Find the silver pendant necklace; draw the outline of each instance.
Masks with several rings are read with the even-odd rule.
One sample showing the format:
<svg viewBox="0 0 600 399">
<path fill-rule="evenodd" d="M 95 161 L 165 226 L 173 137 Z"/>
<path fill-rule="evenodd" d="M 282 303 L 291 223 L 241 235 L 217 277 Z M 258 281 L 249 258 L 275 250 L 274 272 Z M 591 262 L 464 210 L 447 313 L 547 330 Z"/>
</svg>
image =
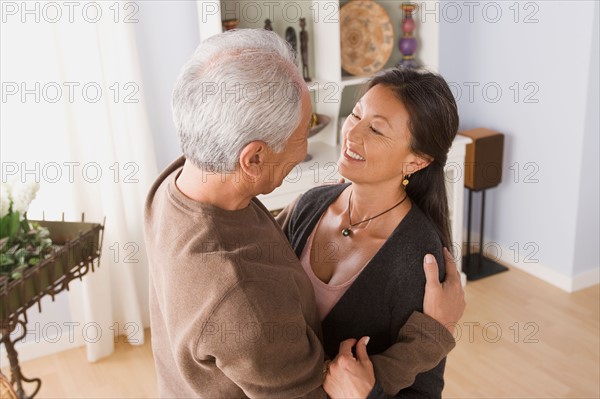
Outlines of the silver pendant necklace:
<svg viewBox="0 0 600 399">
<path fill-rule="evenodd" d="M 356 226 L 374 219 L 392 210 L 400 205 L 407 199 L 408 195 L 406 193 L 403 199 L 390 208 L 374 216 L 352 224 L 351 215 L 351 203 L 352 195 L 353 191 L 349 194 L 348 207 L 348 214 L 349 226 L 341 231 L 342 235 L 346 237 L 351 237 L 352 233 L 352 228 Z"/>
</svg>

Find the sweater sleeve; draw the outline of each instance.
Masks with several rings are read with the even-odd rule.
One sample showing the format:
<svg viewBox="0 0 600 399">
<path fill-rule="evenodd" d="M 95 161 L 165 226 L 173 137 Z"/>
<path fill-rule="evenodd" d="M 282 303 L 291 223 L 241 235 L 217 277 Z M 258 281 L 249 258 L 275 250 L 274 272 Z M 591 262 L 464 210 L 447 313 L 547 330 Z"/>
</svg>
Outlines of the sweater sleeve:
<svg viewBox="0 0 600 399">
<path fill-rule="evenodd" d="M 377 355 L 371 356 L 377 380 L 385 392 L 395 396 L 401 389 L 411 386 L 418 374 L 432 369 L 438 365 L 455 346 L 454 338 L 446 328 L 435 320 L 424 314 L 416 311 L 411 314 L 409 319 L 403 326 L 399 332 L 397 342 L 385 351 Z"/>
<path fill-rule="evenodd" d="M 247 396 L 252 398 L 295 397 L 326 398 L 325 393 L 322 388 L 324 355 L 317 333 L 310 328 L 302 316 L 301 306 L 289 284 L 267 280 L 256 280 L 237 285 L 224 299 L 205 325 L 197 345 L 196 355 L 199 361 L 214 359 L 217 367 L 232 381 L 242 389 Z"/>
</svg>

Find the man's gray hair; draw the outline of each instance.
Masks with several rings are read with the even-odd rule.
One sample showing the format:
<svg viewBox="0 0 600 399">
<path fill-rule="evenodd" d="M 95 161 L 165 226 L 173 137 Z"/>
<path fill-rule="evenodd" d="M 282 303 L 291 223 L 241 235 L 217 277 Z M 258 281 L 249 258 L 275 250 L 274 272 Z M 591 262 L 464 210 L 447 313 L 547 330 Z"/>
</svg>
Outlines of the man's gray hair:
<svg viewBox="0 0 600 399">
<path fill-rule="evenodd" d="M 235 170 L 241 150 L 252 141 L 262 140 L 275 152 L 280 152 L 301 121 L 301 87 L 304 83 L 295 63 L 295 55 L 289 45 L 274 33 L 260 29 L 242 29 L 227 32 L 210 37 L 201 43 L 188 63 L 184 66 L 175 86 L 172 101 L 173 117 L 180 139 L 183 155 L 196 166 L 206 171 L 223 173 Z"/>
</svg>

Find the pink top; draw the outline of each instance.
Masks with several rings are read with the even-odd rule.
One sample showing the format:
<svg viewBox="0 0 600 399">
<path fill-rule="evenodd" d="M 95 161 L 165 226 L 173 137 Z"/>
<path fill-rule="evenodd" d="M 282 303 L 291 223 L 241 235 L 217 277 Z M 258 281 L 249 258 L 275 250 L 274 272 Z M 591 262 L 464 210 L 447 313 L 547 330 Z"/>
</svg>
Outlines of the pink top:
<svg viewBox="0 0 600 399">
<path fill-rule="evenodd" d="M 309 278 L 313 287 L 315 293 L 317 309 L 322 322 L 332 309 L 364 269 L 366 265 L 362 268 L 349 280 L 339 285 L 331 285 L 324 282 L 317 277 L 314 272 L 311 265 L 311 251 L 314 235 L 319 225 L 321 220 L 320 220 L 308 238 L 304 248 L 300 257 L 300 262 L 305 272 Z"/>
</svg>

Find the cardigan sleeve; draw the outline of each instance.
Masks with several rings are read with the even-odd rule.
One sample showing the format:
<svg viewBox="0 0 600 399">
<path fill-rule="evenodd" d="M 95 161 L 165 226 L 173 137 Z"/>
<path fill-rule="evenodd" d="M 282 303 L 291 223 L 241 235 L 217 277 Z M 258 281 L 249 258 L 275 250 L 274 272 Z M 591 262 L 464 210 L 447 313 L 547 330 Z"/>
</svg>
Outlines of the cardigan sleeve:
<svg viewBox="0 0 600 399">
<path fill-rule="evenodd" d="M 299 195 L 278 214 L 275 218 L 276 221 L 288 238 L 289 236 L 288 234 L 289 230 L 290 224 L 294 210 L 298 202 L 302 195 Z"/>
<path fill-rule="evenodd" d="M 411 314 L 409 319 L 403 326 L 399 332 L 397 342 L 380 354 L 371 356 L 377 380 L 385 392 L 395 396 L 400 390 L 411 386 L 419 373 L 428 371 L 436 367 L 455 346 L 454 338 L 446 328 L 435 320 L 424 314 L 416 311 Z"/>
<path fill-rule="evenodd" d="M 199 362 L 213 359 L 218 368 L 248 396 L 256 398 L 293 397 L 325 398 L 326 394 L 322 388 L 324 359 L 323 351 L 317 333 L 306 323 L 299 308 L 301 303 L 294 297 L 294 290 L 285 289 L 277 281 L 255 280 L 234 288 L 227 296 L 205 325 L 197 343 L 196 355 Z M 278 298 L 277 302 L 271 299 Z"/>
</svg>

